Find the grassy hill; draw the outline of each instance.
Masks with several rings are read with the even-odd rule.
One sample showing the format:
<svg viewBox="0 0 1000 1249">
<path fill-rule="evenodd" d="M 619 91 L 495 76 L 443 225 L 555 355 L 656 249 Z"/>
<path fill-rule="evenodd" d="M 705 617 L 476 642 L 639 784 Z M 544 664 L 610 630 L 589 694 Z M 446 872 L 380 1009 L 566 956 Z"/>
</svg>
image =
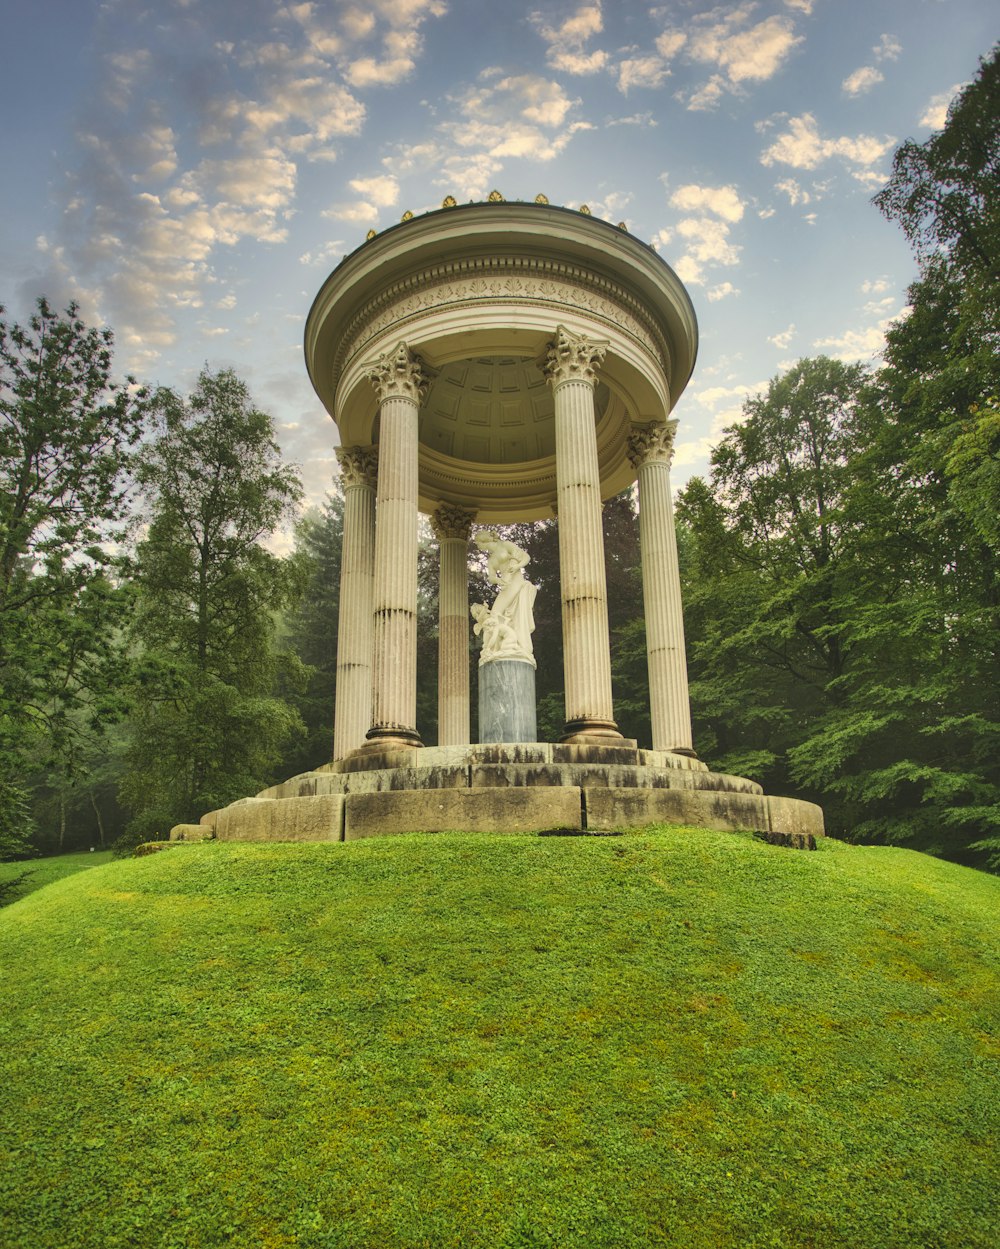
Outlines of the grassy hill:
<svg viewBox="0 0 1000 1249">
<path fill-rule="evenodd" d="M 87 870 L 110 861 L 112 857 L 112 850 L 95 850 L 66 853 L 33 860 L 0 863 L 0 905 L 5 905 L 57 880 L 83 870 Z"/>
<path fill-rule="evenodd" d="M 99 867 L 49 885 L 0 912 L 0 1245 L 32 1249 L 206 1247 L 336 1249 L 660 1246 L 972 1249 L 996 1245 L 1000 880 L 907 851 L 826 844 L 815 854 L 780 849 L 734 834 L 668 829 L 620 838 L 416 836 L 338 845 L 196 845 Z"/>
</svg>

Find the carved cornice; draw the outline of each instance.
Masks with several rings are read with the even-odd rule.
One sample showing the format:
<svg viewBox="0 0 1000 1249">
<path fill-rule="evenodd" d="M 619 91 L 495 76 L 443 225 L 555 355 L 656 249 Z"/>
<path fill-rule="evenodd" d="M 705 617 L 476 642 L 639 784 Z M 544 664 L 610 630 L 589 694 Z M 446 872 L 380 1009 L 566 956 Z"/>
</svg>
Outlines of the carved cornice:
<svg viewBox="0 0 1000 1249">
<path fill-rule="evenodd" d="M 341 470 L 345 489 L 358 487 L 375 488 L 377 480 L 377 467 L 378 463 L 377 450 L 372 447 L 347 447 L 339 446 L 335 451 Z"/>
<path fill-rule="evenodd" d="M 468 541 L 472 526 L 475 521 L 477 512 L 451 503 L 442 503 L 435 511 L 431 518 L 432 529 L 439 540 L 454 539 Z"/>
<path fill-rule="evenodd" d="M 572 334 L 563 326 L 558 326 L 555 339 L 549 346 L 543 370 L 553 387 L 569 381 L 581 381 L 596 386 L 598 370 L 610 345 L 606 342 L 598 342 L 585 336 Z"/>
<path fill-rule="evenodd" d="M 666 338 L 640 301 L 624 287 L 579 265 L 534 257 L 496 256 L 463 259 L 427 268 L 387 287 L 360 308 L 345 328 L 334 370 L 337 376 L 349 360 L 356 358 L 374 338 L 393 326 L 403 327 L 425 313 L 438 309 L 475 306 L 487 303 L 540 307 L 565 314 L 567 307 L 601 320 L 643 346 L 669 374 L 671 359 Z"/>
<path fill-rule="evenodd" d="M 375 389 L 380 404 L 389 398 L 407 398 L 419 405 L 426 394 L 429 378 L 421 360 L 410 351 L 404 341 L 400 341 L 395 348 L 365 365 L 366 375 Z"/>
<path fill-rule="evenodd" d="M 627 447 L 628 457 L 634 468 L 638 469 L 649 463 L 663 463 L 669 468 L 674 456 L 674 441 L 678 424 L 676 418 L 662 423 L 634 429 L 628 438 Z"/>
</svg>

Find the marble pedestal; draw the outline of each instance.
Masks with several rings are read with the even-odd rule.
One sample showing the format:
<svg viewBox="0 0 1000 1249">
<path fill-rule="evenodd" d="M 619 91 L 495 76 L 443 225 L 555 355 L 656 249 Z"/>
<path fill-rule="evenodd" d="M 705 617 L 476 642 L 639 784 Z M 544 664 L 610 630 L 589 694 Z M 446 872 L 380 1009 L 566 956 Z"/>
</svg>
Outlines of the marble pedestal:
<svg viewBox="0 0 1000 1249">
<path fill-rule="evenodd" d="M 535 667 L 526 661 L 497 659 L 481 664 L 479 668 L 479 743 L 520 742 L 528 743 L 537 741 L 535 689 Z"/>
</svg>

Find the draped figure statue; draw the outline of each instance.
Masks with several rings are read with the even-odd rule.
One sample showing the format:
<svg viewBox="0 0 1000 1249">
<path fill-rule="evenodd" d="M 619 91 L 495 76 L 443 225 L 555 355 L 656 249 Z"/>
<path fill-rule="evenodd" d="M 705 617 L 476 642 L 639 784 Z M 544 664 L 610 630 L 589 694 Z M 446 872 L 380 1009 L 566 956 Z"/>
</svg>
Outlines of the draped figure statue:
<svg viewBox="0 0 1000 1249">
<path fill-rule="evenodd" d="M 533 605 L 538 589 L 525 579 L 524 570 L 530 558 L 524 550 L 489 530 L 483 530 L 475 538 L 477 546 L 487 554 L 487 573 L 491 582 L 500 588 L 491 609 L 484 603 L 476 604 L 470 609 L 475 620 L 474 633 L 483 639 L 479 665 L 495 660 L 521 660 L 535 666 L 531 637 L 534 628 Z"/>
</svg>

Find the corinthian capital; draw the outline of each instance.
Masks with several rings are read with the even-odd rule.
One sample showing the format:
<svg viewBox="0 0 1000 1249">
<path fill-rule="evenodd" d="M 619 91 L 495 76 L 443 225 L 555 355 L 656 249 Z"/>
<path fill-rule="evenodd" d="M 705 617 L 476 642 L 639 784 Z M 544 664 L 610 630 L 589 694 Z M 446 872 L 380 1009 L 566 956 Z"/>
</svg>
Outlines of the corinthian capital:
<svg viewBox="0 0 1000 1249">
<path fill-rule="evenodd" d="M 442 503 L 435 511 L 431 518 L 432 529 L 439 540 L 452 539 L 468 540 L 477 513 L 454 504 Z"/>
<path fill-rule="evenodd" d="M 392 351 L 385 353 L 365 366 L 367 377 L 376 390 L 379 403 L 390 397 L 400 397 L 409 398 L 419 405 L 427 392 L 428 378 L 422 361 L 409 350 L 405 342 L 401 341 Z"/>
<path fill-rule="evenodd" d="M 345 488 L 358 487 L 375 488 L 377 477 L 377 451 L 371 447 L 349 447 L 339 446 L 335 451 L 341 470 Z"/>
<path fill-rule="evenodd" d="M 554 386 L 569 380 L 585 381 L 592 386 L 596 384 L 597 371 L 603 360 L 609 344 L 592 340 L 584 336 L 573 335 L 563 326 L 558 326 L 554 343 L 549 346 L 544 369 L 550 383 Z"/>
<path fill-rule="evenodd" d="M 678 420 L 674 419 L 660 424 L 651 425 L 633 430 L 628 439 L 627 452 L 629 460 L 637 470 L 646 463 L 665 463 L 669 468 L 674 454 L 674 440 L 678 424 Z"/>
</svg>

